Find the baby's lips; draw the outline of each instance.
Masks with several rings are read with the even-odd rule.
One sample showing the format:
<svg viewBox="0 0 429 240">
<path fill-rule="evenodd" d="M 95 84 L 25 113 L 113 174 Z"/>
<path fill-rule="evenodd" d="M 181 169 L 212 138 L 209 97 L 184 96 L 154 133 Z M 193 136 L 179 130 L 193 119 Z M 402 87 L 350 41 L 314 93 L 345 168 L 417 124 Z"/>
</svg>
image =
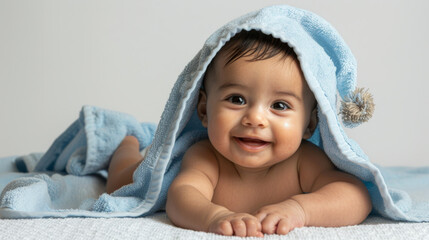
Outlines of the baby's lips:
<svg viewBox="0 0 429 240">
<path fill-rule="evenodd" d="M 263 145 L 267 144 L 267 142 L 259 139 L 251 138 L 238 138 L 238 140 L 244 143 L 251 145 L 260 146 L 258 145 Z"/>
<path fill-rule="evenodd" d="M 236 137 L 235 139 L 237 143 L 241 146 L 241 148 L 247 151 L 253 152 L 257 152 L 261 150 L 270 143 L 259 139 L 251 138 L 242 138 Z"/>
</svg>

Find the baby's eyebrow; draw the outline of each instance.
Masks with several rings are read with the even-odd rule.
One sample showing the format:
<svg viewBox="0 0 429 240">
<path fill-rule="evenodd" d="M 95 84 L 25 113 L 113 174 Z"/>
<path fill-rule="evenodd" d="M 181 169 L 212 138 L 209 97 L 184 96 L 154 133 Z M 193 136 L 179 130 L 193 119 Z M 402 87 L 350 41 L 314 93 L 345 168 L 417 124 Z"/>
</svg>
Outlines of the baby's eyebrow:
<svg viewBox="0 0 429 240">
<path fill-rule="evenodd" d="M 276 91 L 275 94 L 278 95 L 286 95 L 294 98 L 300 101 L 302 100 L 300 96 L 299 96 L 293 92 L 285 91 Z"/>
<path fill-rule="evenodd" d="M 229 82 L 228 82 L 226 83 L 225 83 L 218 87 L 220 88 L 217 89 L 221 90 L 229 88 L 234 88 L 232 87 L 239 88 L 245 88 L 247 87 L 241 84 Z"/>
</svg>

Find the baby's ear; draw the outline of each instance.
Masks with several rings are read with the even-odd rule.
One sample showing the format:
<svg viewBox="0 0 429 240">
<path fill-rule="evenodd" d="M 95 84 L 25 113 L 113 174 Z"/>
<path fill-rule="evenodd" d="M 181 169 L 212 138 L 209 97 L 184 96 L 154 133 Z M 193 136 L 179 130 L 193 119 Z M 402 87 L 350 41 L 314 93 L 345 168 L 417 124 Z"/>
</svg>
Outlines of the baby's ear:
<svg viewBox="0 0 429 240">
<path fill-rule="evenodd" d="M 309 123 L 304 133 L 303 137 L 304 139 L 308 139 L 311 138 L 312 134 L 313 134 L 317 126 L 318 121 L 317 112 L 317 107 L 316 107 L 312 110 Z"/>
<path fill-rule="evenodd" d="M 199 95 L 198 101 L 197 108 L 198 115 L 204 127 L 207 127 L 207 121 L 208 123 L 207 116 L 207 108 L 206 110 L 207 104 L 207 96 L 204 90 L 200 90 Z"/>
</svg>

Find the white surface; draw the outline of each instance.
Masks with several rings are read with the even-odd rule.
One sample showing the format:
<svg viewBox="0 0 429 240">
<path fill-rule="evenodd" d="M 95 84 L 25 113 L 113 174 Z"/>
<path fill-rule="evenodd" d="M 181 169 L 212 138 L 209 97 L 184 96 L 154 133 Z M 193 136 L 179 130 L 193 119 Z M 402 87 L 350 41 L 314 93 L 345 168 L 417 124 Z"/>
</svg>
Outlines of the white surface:
<svg viewBox="0 0 429 240">
<path fill-rule="evenodd" d="M 127 218 L 105 219 L 79 218 L 55 219 L 44 219 L 0 220 L 0 238 L 9 240 L 34 239 L 92 239 L 96 240 L 113 239 L 123 240 L 130 239 L 160 239 L 164 240 L 173 239 L 196 239 L 200 240 L 215 239 L 241 239 L 234 237 L 227 237 L 214 234 L 183 229 L 173 226 L 165 214 L 156 214 L 155 216 L 144 218 Z M 361 225 L 333 228 L 309 227 L 299 228 L 294 230 L 287 235 L 266 235 L 264 239 L 315 239 L 320 240 L 327 239 L 331 240 L 336 239 L 386 239 L 390 240 L 401 239 L 429 239 L 429 223 L 400 223 L 391 221 L 377 217 L 370 217 Z M 249 239 L 260 239 L 258 238 L 246 238 Z"/>
<path fill-rule="evenodd" d="M 215 1 L 133 0 L 128 1 L 62 0 L 57 1 L 49 0 L 0 0 L 0 156 L 45 151 L 56 137 L 77 118 L 81 106 L 85 104 L 95 105 L 132 114 L 142 121 L 157 122 L 172 86 L 178 75 L 200 48 L 207 37 L 215 30 L 228 21 L 250 11 L 272 4 L 285 3 L 313 11 L 325 18 L 338 29 L 356 56 L 359 66 L 359 86 L 368 87 L 375 97 L 376 109 L 374 118 L 368 123 L 349 132 L 361 145 L 373 162 L 385 165 L 429 165 L 427 141 L 429 112 L 425 109 L 429 102 L 426 92 L 429 85 L 427 61 L 429 36 L 429 2 L 424 0 L 407 1 L 397 0 L 386 1 L 302 0 L 267 1 L 247 0 L 232 1 L 224 0 Z"/>
</svg>

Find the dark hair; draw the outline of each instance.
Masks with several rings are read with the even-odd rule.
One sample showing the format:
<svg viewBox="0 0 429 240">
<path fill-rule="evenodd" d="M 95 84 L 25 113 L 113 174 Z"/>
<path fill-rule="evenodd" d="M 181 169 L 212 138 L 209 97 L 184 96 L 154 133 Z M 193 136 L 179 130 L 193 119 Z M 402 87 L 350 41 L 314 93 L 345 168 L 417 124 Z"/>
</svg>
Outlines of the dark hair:
<svg viewBox="0 0 429 240">
<path fill-rule="evenodd" d="M 253 56 L 249 61 L 256 61 L 268 59 L 282 53 L 284 58 L 291 57 L 297 61 L 297 56 L 293 49 L 286 43 L 282 42 L 281 40 L 270 35 L 265 34 L 259 31 L 252 30 L 250 31 L 242 31 L 238 33 L 229 40 L 224 46 L 221 50 L 227 53 L 227 60 L 225 65 L 232 63 L 240 58 L 244 57 Z"/>
<path fill-rule="evenodd" d="M 268 59 L 273 57 L 281 53 L 284 59 L 291 56 L 293 60 L 299 62 L 296 54 L 292 48 L 288 44 L 283 42 L 279 39 L 256 30 L 247 31 L 243 30 L 231 38 L 222 48 L 218 53 L 223 52 L 227 55 L 226 62 L 224 66 L 226 66 L 243 57 L 251 56 L 252 58 L 247 61 L 258 61 Z M 204 76 L 204 82 L 201 89 L 205 89 L 205 80 L 208 72 L 213 66 L 213 60 L 209 65 L 206 72 Z"/>
</svg>

